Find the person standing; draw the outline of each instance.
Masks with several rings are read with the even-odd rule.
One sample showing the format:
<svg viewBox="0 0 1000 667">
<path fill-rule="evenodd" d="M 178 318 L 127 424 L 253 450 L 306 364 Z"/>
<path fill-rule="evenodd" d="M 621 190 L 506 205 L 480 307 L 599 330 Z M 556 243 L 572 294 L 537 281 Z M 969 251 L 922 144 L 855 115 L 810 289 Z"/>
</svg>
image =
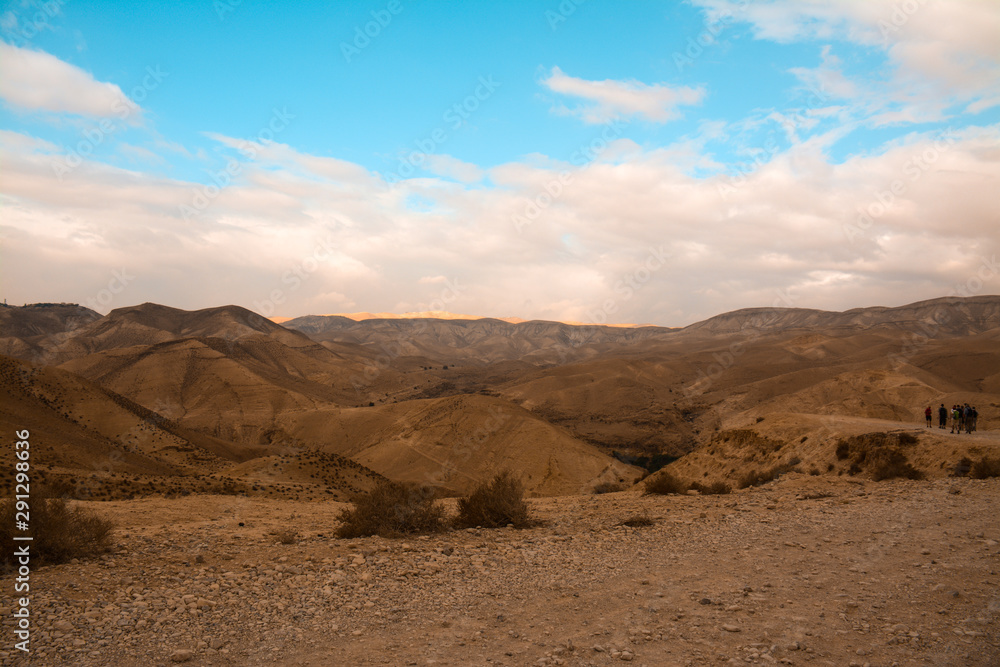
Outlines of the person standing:
<svg viewBox="0 0 1000 667">
<path fill-rule="evenodd" d="M 925 410 L 925 414 L 926 426 L 927 428 L 931 428 L 932 424 L 932 408 L 928 405 Z"/>
<path fill-rule="evenodd" d="M 947 422 L 948 412 L 943 403 L 942 403 L 938 411 L 939 421 L 939 428 L 942 429 L 946 428 Z"/>
<path fill-rule="evenodd" d="M 952 428 L 951 433 L 961 433 L 961 426 L 962 412 L 960 406 L 954 405 L 952 409 Z"/>
</svg>

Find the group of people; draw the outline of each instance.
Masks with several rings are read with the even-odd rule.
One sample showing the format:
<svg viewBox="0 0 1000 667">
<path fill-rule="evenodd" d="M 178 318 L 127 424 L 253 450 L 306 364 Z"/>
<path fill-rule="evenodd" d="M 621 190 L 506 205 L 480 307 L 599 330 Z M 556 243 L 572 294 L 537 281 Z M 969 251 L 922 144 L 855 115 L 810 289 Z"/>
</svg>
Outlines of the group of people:
<svg viewBox="0 0 1000 667">
<path fill-rule="evenodd" d="M 953 405 L 950 411 L 942 404 L 938 410 L 939 424 L 939 428 L 943 429 L 947 427 L 948 416 L 952 416 L 952 424 L 951 433 L 961 433 L 964 427 L 966 433 L 971 433 L 976 430 L 978 417 L 978 412 L 976 408 L 966 403 L 963 405 Z M 928 405 L 925 410 L 926 425 L 929 429 L 932 425 L 932 408 Z"/>
</svg>

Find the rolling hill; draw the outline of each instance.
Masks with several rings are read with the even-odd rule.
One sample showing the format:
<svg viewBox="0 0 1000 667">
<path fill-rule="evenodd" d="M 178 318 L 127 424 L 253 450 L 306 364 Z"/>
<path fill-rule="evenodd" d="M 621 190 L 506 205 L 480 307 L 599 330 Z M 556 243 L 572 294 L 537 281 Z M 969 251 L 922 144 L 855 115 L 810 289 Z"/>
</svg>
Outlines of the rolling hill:
<svg viewBox="0 0 1000 667">
<path fill-rule="evenodd" d="M 803 309 L 743 309 L 680 329 L 577 326 L 553 322 L 475 319 L 303 317 L 278 324 L 234 305 L 189 312 L 155 304 L 116 309 L 105 317 L 65 304 L 3 309 L 0 345 L 22 359 L 43 360 L 43 367 L 5 358 L 7 400 L 0 416 L 11 429 L 26 418 L 54 448 L 45 452 L 53 469 L 85 471 L 109 457 L 121 457 L 122 474 L 193 480 L 243 492 L 347 496 L 383 477 L 435 485 L 448 494 L 464 493 L 503 467 L 515 470 L 535 496 L 579 493 L 603 483 L 633 482 L 643 472 L 623 462 L 658 456 L 682 457 L 670 467 L 700 473 L 756 464 L 733 448 L 725 433 L 748 430 L 767 440 L 796 443 L 797 456 L 825 474 L 833 444 L 858 423 L 919 424 L 925 406 L 969 402 L 979 407 L 984 430 L 1000 420 L 1000 296 L 934 299 L 896 308 L 865 308 L 836 313 Z M 929 454 L 921 459 L 927 466 L 943 463 Z M 35 385 L 17 384 L 29 376 Z"/>
</svg>

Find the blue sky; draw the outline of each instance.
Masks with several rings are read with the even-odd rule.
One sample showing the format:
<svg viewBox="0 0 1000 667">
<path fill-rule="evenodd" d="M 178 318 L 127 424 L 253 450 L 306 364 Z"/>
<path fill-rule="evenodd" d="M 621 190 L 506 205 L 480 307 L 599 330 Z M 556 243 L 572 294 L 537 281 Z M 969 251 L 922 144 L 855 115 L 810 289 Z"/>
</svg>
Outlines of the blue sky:
<svg viewBox="0 0 1000 667">
<path fill-rule="evenodd" d="M 443 310 L 481 315 L 677 325 L 737 307 L 777 304 L 837 309 L 876 304 L 894 305 L 962 290 L 997 294 L 995 276 L 980 276 L 997 251 L 996 147 L 1000 105 L 1000 7 L 984 0 L 851 3 L 723 0 L 691 2 L 373 2 L 309 3 L 206 1 L 165 4 L 18 0 L 0 10 L 0 171 L 3 295 L 10 302 L 79 301 L 100 311 L 150 300 L 188 309 L 236 302 L 268 315 Z"/>
</svg>

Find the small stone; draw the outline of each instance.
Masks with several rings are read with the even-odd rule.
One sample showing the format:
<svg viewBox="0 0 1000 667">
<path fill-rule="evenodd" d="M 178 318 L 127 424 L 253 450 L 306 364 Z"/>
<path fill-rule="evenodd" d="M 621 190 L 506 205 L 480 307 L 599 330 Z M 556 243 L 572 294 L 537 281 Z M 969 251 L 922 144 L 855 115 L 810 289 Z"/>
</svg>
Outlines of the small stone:
<svg viewBox="0 0 1000 667">
<path fill-rule="evenodd" d="M 721 629 L 727 632 L 731 632 L 733 633 L 741 631 L 741 628 L 735 625 L 729 624 L 722 624 Z"/>
<path fill-rule="evenodd" d="M 181 649 L 173 652 L 170 656 L 170 660 L 177 663 L 186 662 L 190 661 L 194 656 L 193 651 L 186 649 Z"/>
<path fill-rule="evenodd" d="M 634 658 L 634 654 L 629 651 L 623 651 L 618 658 L 622 661 L 632 661 Z"/>
</svg>

